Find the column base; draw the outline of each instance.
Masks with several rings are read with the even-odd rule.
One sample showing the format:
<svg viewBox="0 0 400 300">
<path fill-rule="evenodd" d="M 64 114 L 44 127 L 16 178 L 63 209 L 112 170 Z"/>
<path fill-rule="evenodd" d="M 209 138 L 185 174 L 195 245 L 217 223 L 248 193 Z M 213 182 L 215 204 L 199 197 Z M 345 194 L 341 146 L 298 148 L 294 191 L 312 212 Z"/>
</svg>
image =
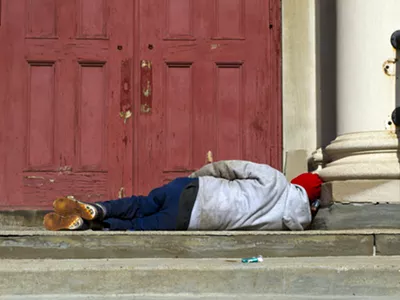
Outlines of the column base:
<svg viewBox="0 0 400 300">
<path fill-rule="evenodd" d="M 334 203 L 329 207 L 320 209 L 312 223 L 310 229 L 315 230 L 345 230 L 368 229 L 400 229 L 400 205 L 396 204 L 350 204 Z"/>
<path fill-rule="evenodd" d="M 320 166 L 317 171 L 324 181 L 321 193 L 322 208 L 318 213 L 312 225 L 313 229 L 337 230 L 344 229 L 383 228 L 400 228 L 400 221 L 398 217 L 400 213 L 400 160 L 399 131 L 389 130 L 385 131 L 363 132 L 345 134 L 339 137 L 323 150 L 323 155 L 314 153 L 314 163 Z"/>
<path fill-rule="evenodd" d="M 321 193 L 322 205 L 327 206 L 333 202 L 344 203 L 372 203 L 376 204 L 383 203 L 387 203 L 400 204 L 400 180 L 348 180 L 344 181 L 334 181 L 323 184 Z"/>
<path fill-rule="evenodd" d="M 400 145 L 399 147 L 400 132 L 390 131 L 385 131 L 363 132 L 345 134 L 338 137 L 324 150 L 324 161 L 325 167 L 318 172 L 325 182 L 351 180 L 369 179 L 372 180 L 391 180 L 396 179 L 400 180 Z"/>
<path fill-rule="evenodd" d="M 316 170 L 325 182 L 322 190 L 321 201 L 326 205 L 333 202 L 350 203 L 396 203 L 400 204 L 400 159 L 399 132 L 391 130 L 385 131 L 363 132 L 345 134 L 340 136 L 324 149 L 323 154 L 323 169 Z M 321 160 L 317 152 L 314 156 L 316 160 Z"/>
</svg>

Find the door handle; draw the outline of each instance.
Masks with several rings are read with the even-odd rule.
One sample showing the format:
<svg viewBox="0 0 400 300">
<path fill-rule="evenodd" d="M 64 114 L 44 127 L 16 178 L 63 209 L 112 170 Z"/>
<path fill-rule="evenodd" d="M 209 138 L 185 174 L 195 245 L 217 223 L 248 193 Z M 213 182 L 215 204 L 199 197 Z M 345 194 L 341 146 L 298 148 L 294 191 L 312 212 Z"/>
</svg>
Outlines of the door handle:
<svg viewBox="0 0 400 300">
<path fill-rule="evenodd" d="M 152 65 L 151 61 L 147 60 L 142 60 L 140 64 L 140 85 L 141 89 L 140 100 L 140 113 L 143 114 L 150 114 L 152 110 L 153 83 L 152 78 Z"/>
</svg>

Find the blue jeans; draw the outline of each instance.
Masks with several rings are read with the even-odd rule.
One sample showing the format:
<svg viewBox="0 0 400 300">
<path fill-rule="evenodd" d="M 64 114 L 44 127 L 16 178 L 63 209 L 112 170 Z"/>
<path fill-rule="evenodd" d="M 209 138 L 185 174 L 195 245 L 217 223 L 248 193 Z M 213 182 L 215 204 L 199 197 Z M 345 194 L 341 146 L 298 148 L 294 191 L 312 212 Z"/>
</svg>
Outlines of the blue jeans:
<svg viewBox="0 0 400 300">
<path fill-rule="evenodd" d="M 134 196 L 97 203 L 105 209 L 105 217 L 104 222 L 110 230 L 175 230 L 177 225 L 177 219 L 179 207 L 179 199 L 182 192 L 187 185 L 191 182 L 199 179 L 184 178 L 178 178 L 163 186 L 155 189 L 150 192 L 148 196 Z"/>
</svg>

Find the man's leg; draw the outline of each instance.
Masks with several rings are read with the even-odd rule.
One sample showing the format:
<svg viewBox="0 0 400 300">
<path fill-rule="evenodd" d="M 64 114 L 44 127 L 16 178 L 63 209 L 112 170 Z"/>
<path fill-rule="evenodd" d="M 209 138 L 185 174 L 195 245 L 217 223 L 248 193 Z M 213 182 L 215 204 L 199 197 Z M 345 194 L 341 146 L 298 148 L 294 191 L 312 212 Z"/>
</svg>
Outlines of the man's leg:
<svg viewBox="0 0 400 300">
<path fill-rule="evenodd" d="M 146 216 L 156 212 L 163 204 L 165 200 L 165 188 L 161 187 L 153 190 L 148 196 L 133 196 L 120 199 L 94 203 L 88 203 L 79 201 L 74 199 L 64 198 L 59 198 L 54 201 L 53 206 L 56 213 L 62 216 L 76 215 L 86 220 L 101 220 L 105 218 L 112 218 L 129 219 Z"/>
<path fill-rule="evenodd" d="M 164 205 L 166 197 L 166 185 L 165 185 L 151 191 L 148 196 L 133 196 L 120 199 L 102 202 L 97 203 L 104 209 L 105 213 L 105 218 L 116 218 L 124 220 L 130 220 L 134 218 L 138 218 L 150 215 L 156 213 Z"/>
<path fill-rule="evenodd" d="M 105 207 L 107 219 L 103 222 L 109 225 L 110 230 L 136 230 L 140 231 L 145 230 L 176 230 L 177 228 L 179 205 L 179 200 L 184 189 L 189 183 L 195 180 L 186 178 L 179 178 L 163 186 L 152 191 L 147 198 L 147 200 L 131 198 L 124 199 L 125 203 L 119 204 L 121 200 L 99 203 Z M 197 197 L 194 193 L 193 198 Z"/>
<path fill-rule="evenodd" d="M 133 196 L 125 198 L 96 203 L 97 204 L 86 203 L 71 199 L 65 198 L 56 199 L 54 206 L 56 213 L 50 213 L 45 216 L 44 221 L 45 228 L 49 230 L 83 230 L 92 229 L 127 230 L 136 228 L 134 223 L 135 218 L 141 218 L 157 212 L 159 208 L 158 201 L 163 199 L 153 197 L 137 196 Z"/>
<path fill-rule="evenodd" d="M 105 228 L 109 228 L 109 230 L 128 230 L 139 231 L 162 230 L 176 230 L 176 214 L 167 210 L 163 210 L 165 211 L 158 212 L 149 216 L 142 217 L 136 218 L 129 220 L 124 220 L 116 218 L 109 218 L 104 220 Z"/>
<path fill-rule="evenodd" d="M 194 180 L 189 178 L 178 178 L 168 184 L 153 190 L 147 197 L 143 196 L 135 196 L 96 203 L 87 203 L 78 201 L 73 199 L 63 198 L 57 199 L 53 204 L 56 214 L 64 218 L 73 215 L 85 220 L 84 225 L 90 225 L 96 223 L 101 223 L 100 225 L 111 230 L 174 230 L 177 226 L 177 220 L 179 200 L 182 191 L 187 184 Z M 61 229 L 70 229 L 70 227 L 65 228 L 65 226 Z"/>
<path fill-rule="evenodd" d="M 140 217 L 148 215 L 154 213 L 159 209 L 160 205 L 156 199 L 148 196 L 132 196 L 115 200 L 111 200 L 97 203 L 99 205 L 104 209 L 105 214 L 105 218 L 115 218 L 123 220 L 128 220 L 132 219 L 136 217 Z"/>
</svg>

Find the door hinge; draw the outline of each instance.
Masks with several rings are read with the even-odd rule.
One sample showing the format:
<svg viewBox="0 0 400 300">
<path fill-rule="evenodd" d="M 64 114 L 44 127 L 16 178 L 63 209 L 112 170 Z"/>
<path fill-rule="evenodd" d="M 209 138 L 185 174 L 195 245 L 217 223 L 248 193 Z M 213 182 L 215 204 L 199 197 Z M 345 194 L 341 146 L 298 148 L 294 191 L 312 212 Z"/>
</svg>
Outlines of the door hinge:
<svg viewBox="0 0 400 300">
<path fill-rule="evenodd" d="M 132 112 L 129 110 L 125 111 L 121 111 L 120 113 L 120 116 L 123 120 L 124 124 L 126 124 L 128 119 L 132 116 Z"/>
</svg>

